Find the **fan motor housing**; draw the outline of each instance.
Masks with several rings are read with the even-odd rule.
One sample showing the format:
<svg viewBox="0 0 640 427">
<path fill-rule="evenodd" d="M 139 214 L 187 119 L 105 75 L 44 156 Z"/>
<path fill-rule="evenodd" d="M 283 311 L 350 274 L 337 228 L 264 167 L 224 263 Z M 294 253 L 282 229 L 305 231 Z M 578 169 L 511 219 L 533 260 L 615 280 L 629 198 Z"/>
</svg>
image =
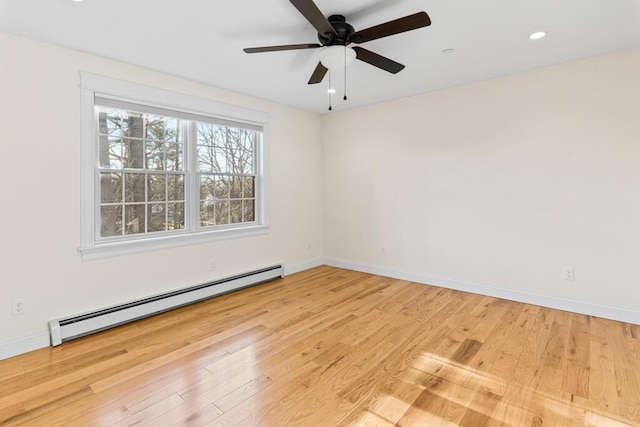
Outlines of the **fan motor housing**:
<svg viewBox="0 0 640 427">
<path fill-rule="evenodd" d="M 331 15 L 328 19 L 329 22 L 335 30 L 337 34 L 322 34 L 318 33 L 318 39 L 323 46 L 338 45 L 347 46 L 350 42 L 348 39 L 349 35 L 355 31 L 353 27 L 346 22 L 346 18 L 342 15 Z"/>
</svg>

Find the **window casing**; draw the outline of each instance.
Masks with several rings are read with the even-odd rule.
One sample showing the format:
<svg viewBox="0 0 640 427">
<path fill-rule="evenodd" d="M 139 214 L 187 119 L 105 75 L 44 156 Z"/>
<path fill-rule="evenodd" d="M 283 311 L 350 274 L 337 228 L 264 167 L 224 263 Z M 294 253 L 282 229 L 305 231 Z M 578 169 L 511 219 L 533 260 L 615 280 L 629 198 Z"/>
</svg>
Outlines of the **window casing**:
<svg viewBox="0 0 640 427">
<path fill-rule="evenodd" d="M 83 244 L 80 250 L 85 259 L 187 244 L 203 241 L 249 236 L 268 232 L 268 212 L 267 175 L 265 169 L 267 115 L 263 113 L 135 84 L 110 79 L 81 72 L 83 96 Z"/>
</svg>

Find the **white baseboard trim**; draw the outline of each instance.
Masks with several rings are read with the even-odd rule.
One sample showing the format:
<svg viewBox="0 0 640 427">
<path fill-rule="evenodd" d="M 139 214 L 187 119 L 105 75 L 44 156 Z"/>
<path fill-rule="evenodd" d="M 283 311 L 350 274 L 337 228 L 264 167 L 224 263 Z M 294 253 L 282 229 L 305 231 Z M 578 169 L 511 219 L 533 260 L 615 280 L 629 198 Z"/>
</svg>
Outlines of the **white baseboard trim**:
<svg viewBox="0 0 640 427">
<path fill-rule="evenodd" d="M 358 271 L 388 277 L 441 287 L 494 297 L 556 309 L 640 325 L 640 311 L 601 305 L 580 301 L 503 288 L 490 285 L 469 282 L 386 267 L 329 257 L 325 257 L 324 261 L 326 265 Z"/>
<path fill-rule="evenodd" d="M 288 264 L 284 265 L 284 274 L 285 276 L 296 273 L 301 272 L 313 268 L 324 265 L 324 259 L 320 257 L 305 261 L 301 263 L 292 264 Z"/>
<path fill-rule="evenodd" d="M 0 360 L 6 359 L 46 347 L 50 346 L 50 337 L 48 332 L 42 332 L 36 334 L 11 340 L 3 342 L 0 342 Z"/>
</svg>

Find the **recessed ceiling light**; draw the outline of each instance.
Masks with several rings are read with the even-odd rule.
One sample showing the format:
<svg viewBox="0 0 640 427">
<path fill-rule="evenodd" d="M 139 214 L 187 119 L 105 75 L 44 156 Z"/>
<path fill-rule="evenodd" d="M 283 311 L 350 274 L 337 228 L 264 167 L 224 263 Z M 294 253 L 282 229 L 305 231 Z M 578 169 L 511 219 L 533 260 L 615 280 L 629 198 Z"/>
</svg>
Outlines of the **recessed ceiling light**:
<svg viewBox="0 0 640 427">
<path fill-rule="evenodd" d="M 543 38 L 547 35 L 546 31 L 538 31 L 531 34 L 530 33 L 529 39 L 534 40 L 538 40 Z"/>
<path fill-rule="evenodd" d="M 71 0 L 74 2 L 82 2 L 85 0 Z"/>
<path fill-rule="evenodd" d="M 454 53 L 455 51 L 455 50 L 451 48 L 447 48 L 442 51 L 442 54 L 449 55 Z"/>
<path fill-rule="evenodd" d="M 332 88 L 331 88 L 327 90 L 327 93 L 332 94 L 336 93 L 336 90 Z"/>
</svg>

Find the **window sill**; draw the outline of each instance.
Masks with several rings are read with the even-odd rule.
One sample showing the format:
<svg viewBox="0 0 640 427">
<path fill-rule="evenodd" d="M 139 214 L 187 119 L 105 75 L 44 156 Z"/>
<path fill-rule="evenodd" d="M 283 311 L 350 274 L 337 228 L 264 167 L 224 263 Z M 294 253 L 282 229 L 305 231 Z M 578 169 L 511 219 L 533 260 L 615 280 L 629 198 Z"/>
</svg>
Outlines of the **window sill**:
<svg viewBox="0 0 640 427">
<path fill-rule="evenodd" d="M 248 237 L 266 234 L 269 232 L 269 225 L 259 225 L 232 229 L 227 229 L 203 232 L 191 233 L 177 235 L 146 238 L 142 240 L 99 243 L 78 248 L 83 261 L 103 258 L 162 249 L 189 245 L 236 238 Z"/>
</svg>

